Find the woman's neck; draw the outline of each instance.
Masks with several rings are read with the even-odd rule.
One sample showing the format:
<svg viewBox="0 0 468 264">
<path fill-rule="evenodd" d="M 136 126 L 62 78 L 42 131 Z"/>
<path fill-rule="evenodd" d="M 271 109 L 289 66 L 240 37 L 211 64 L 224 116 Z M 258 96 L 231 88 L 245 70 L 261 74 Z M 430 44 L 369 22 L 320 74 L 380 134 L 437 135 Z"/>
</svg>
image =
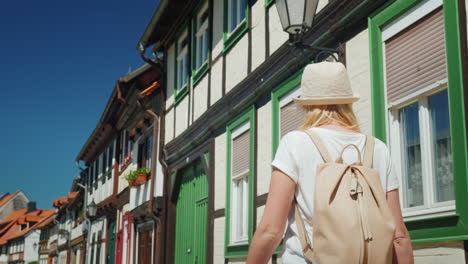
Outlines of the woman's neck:
<svg viewBox="0 0 468 264">
<path fill-rule="evenodd" d="M 318 127 L 322 128 L 330 129 L 343 132 L 356 133 L 360 133 L 356 131 L 349 128 L 345 127 L 341 125 L 336 122 L 332 121 L 332 122 L 320 126 Z"/>
</svg>

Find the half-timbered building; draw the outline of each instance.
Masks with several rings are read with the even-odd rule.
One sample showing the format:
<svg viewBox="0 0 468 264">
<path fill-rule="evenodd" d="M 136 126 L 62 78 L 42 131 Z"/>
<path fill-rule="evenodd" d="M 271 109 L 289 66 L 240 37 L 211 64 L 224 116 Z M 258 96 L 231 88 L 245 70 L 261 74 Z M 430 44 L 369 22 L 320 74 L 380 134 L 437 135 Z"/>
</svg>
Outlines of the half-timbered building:
<svg viewBox="0 0 468 264">
<path fill-rule="evenodd" d="M 281 137 L 301 124 L 304 114 L 292 104 L 292 98 L 298 95 L 303 67 L 314 61 L 319 50 L 301 49 L 288 43 L 289 36 L 282 30 L 275 0 L 161 0 L 138 44 L 144 58 L 148 50 L 163 55 L 162 98 L 161 145 L 168 168 L 165 172 L 163 249 L 158 263 L 244 263 L 247 255 L 249 244 L 264 210 L 272 168 L 271 163 Z M 466 2 L 456 0 L 372 0 L 320 1 L 314 23 L 303 39 L 305 44 L 336 49 L 347 68 L 354 91 L 362 98 L 354 106 L 362 131 L 375 136 L 389 145 L 394 165 L 400 176 L 400 189 L 403 213 L 414 243 L 416 259 L 422 263 L 435 259 L 445 263 L 465 263 L 468 233 L 464 223 L 468 221 L 467 194 L 468 178 L 466 117 L 467 101 L 464 79 L 466 75 Z M 272 256 L 271 263 L 281 263 L 281 245 Z"/>
</svg>

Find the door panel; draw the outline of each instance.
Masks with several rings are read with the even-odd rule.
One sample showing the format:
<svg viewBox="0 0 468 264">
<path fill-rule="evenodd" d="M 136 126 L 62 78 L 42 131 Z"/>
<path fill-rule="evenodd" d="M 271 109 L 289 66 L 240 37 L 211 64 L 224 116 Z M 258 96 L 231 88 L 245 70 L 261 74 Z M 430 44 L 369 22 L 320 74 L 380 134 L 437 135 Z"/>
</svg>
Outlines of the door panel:
<svg viewBox="0 0 468 264">
<path fill-rule="evenodd" d="M 206 249 L 208 202 L 208 182 L 201 163 L 198 163 L 187 168 L 181 172 L 182 181 L 176 206 L 176 231 L 175 264 L 202 264 L 206 263 Z"/>
<path fill-rule="evenodd" d="M 109 224 L 109 235 L 108 250 L 107 263 L 110 264 L 114 264 L 115 262 L 115 247 L 116 241 L 115 226 L 116 222 L 115 220 L 111 220 Z"/>
</svg>

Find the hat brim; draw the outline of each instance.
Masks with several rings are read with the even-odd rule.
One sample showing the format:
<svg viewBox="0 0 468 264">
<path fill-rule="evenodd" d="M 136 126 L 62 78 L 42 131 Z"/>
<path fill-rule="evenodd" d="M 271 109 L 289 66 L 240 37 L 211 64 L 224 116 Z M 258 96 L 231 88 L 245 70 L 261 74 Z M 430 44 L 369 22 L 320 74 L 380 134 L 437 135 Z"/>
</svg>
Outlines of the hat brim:
<svg viewBox="0 0 468 264">
<path fill-rule="evenodd" d="M 347 97 L 341 98 L 336 97 L 332 98 L 294 98 L 294 102 L 301 105 L 331 105 L 346 104 L 350 104 L 355 102 L 359 100 L 359 97 Z"/>
</svg>

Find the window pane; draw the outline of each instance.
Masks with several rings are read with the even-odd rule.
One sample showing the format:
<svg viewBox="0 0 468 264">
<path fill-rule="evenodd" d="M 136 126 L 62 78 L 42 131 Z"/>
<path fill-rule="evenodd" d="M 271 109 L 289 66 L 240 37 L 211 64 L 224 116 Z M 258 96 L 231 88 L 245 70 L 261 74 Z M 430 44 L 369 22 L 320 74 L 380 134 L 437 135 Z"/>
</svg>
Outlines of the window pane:
<svg viewBox="0 0 468 264">
<path fill-rule="evenodd" d="M 147 143 L 147 152 L 146 156 L 147 158 L 147 162 L 146 166 L 149 170 L 151 167 L 152 151 L 152 137 L 149 137 Z"/>
<path fill-rule="evenodd" d="M 403 129 L 402 132 L 404 159 L 403 163 L 406 182 L 404 189 L 404 197 L 405 207 L 412 207 L 419 206 L 424 204 L 423 183 L 422 178 L 421 155 L 420 132 L 419 127 L 418 104 L 416 103 L 399 110 Z"/>
<path fill-rule="evenodd" d="M 453 170 L 453 162 L 451 146 L 450 125 L 449 116 L 448 95 L 447 90 L 444 91 L 429 97 L 429 108 L 431 116 L 432 130 L 432 134 L 434 157 L 433 155 L 434 160 L 433 164 L 434 170 L 434 182 L 435 202 L 440 202 L 452 200 L 454 199 Z"/>
<path fill-rule="evenodd" d="M 239 0 L 231 0 L 230 3 L 230 23 L 229 32 L 232 32 L 237 26 L 237 1 Z"/>
<path fill-rule="evenodd" d="M 242 181 L 237 181 L 235 182 L 237 193 L 236 198 L 236 203 L 237 207 L 236 209 L 237 217 L 236 240 L 240 240 L 242 232 L 243 228 L 243 201 L 242 203 L 243 195 L 243 191 L 244 193 Z"/>
<path fill-rule="evenodd" d="M 239 17 L 238 24 L 242 21 L 244 20 L 246 12 L 245 13 L 246 5 L 246 0 L 238 0 L 239 2 L 239 6 L 240 8 L 239 13 Z"/>
</svg>

